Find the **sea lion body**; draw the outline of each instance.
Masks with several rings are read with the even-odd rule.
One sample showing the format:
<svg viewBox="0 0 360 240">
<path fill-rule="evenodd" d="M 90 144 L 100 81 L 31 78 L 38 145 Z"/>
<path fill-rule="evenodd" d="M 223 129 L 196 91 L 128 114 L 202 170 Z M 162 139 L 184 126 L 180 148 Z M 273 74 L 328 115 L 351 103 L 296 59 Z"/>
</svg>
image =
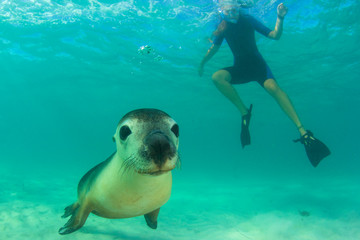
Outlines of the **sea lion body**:
<svg viewBox="0 0 360 240">
<path fill-rule="evenodd" d="M 137 173 L 129 174 L 123 174 L 123 172 L 119 172 L 119 157 L 115 154 L 109 163 L 100 173 L 97 177 L 97 181 L 93 183 L 91 188 L 85 195 L 81 188 L 79 191 L 79 197 L 86 197 L 90 198 L 94 213 L 99 216 L 107 218 L 128 218 L 146 214 L 160 207 L 168 201 L 171 193 L 172 179 L 172 175 L 170 171 L 158 176 L 145 175 Z M 115 180 L 119 175 L 122 176 L 119 180 Z M 117 188 L 117 192 L 113 190 Z"/>
<path fill-rule="evenodd" d="M 119 123 L 115 134 L 113 138 L 116 143 L 117 151 L 106 160 L 93 168 L 84 175 L 78 184 L 78 200 L 66 208 L 63 217 L 73 216 L 59 231 L 60 234 L 67 234 L 75 231 L 82 227 L 91 212 L 99 216 L 107 218 L 126 218 L 144 215 L 148 226 L 155 229 L 157 225 L 157 217 L 161 206 L 165 204 L 171 196 L 172 178 L 171 170 L 180 164 L 177 151 L 178 145 L 179 128 L 173 119 L 162 111 L 154 109 L 139 109 L 126 114 Z"/>
</svg>

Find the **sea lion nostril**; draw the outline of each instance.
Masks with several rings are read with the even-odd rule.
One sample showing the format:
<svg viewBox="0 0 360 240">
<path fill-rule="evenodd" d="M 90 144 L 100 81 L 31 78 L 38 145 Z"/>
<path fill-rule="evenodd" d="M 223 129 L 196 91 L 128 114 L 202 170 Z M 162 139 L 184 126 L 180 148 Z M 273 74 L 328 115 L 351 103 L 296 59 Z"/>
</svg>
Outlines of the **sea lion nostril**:
<svg viewBox="0 0 360 240">
<path fill-rule="evenodd" d="M 164 152 L 170 149 L 170 144 L 168 139 L 165 135 L 161 134 L 154 134 L 149 138 L 147 142 L 149 147 L 154 153 L 158 153 L 159 154 Z"/>
<path fill-rule="evenodd" d="M 155 155 L 162 155 L 167 152 L 170 148 L 170 145 L 168 141 L 160 140 L 156 141 L 151 143 L 151 148 L 154 152 L 155 153 L 157 154 Z"/>
<path fill-rule="evenodd" d="M 169 138 L 164 134 L 162 132 L 158 133 L 153 133 L 149 134 L 147 138 L 145 139 L 145 143 L 148 147 L 148 151 L 147 153 L 150 161 L 151 158 L 155 163 L 159 164 L 163 164 L 166 160 L 167 159 L 173 157 L 175 149 L 170 142 Z"/>
</svg>

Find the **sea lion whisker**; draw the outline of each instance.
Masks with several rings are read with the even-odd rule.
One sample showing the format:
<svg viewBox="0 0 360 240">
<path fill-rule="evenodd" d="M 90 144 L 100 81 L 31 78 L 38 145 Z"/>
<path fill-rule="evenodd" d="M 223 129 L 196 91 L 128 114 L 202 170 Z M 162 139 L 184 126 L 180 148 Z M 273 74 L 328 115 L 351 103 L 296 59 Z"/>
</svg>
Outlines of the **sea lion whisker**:
<svg viewBox="0 0 360 240">
<path fill-rule="evenodd" d="M 124 160 L 120 167 L 119 172 L 123 171 L 122 172 L 123 175 L 124 173 L 128 172 L 129 166 L 133 161 L 132 159 L 136 158 L 134 156 L 134 154 L 131 155 Z"/>
<path fill-rule="evenodd" d="M 125 159 L 123 164 L 124 168 L 123 170 L 123 174 L 128 173 L 131 168 L 131 166 L 136 158 L 133 154 L 131 155 L 126 159 Z"/>
<path fill-rule="evenodd" d="M 181 169 L 181 159 L 179 154 L 176 154 L 178 155 L 174 157 L 177 157 L 176 168 L 177 169 Z"/>
<path fill-rule="evenodd" d="M 129 170 L 131 169 L 136 170 L 132 172 L 137 172 L 139 168 L 138 167 L 141 161 L 140 160 L 140 159 L 135 157 L 130 166 L 129 165 Z"/>
</svg>

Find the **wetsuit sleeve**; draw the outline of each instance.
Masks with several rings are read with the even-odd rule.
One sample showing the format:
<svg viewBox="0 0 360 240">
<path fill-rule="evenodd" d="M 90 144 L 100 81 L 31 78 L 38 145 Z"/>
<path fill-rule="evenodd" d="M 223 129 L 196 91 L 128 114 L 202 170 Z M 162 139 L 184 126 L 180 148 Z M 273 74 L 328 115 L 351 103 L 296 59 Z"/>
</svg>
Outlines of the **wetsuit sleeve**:
<svg viewBox="0 0 360 240">
<path fill-rule="evenodd" d="M 261 34 L 267 37 L 272 30 L 267 27 L 259 21 L 254 18 L 255 17 L 249 16 L 249 19 L 255 30 Z"/>
</svg>

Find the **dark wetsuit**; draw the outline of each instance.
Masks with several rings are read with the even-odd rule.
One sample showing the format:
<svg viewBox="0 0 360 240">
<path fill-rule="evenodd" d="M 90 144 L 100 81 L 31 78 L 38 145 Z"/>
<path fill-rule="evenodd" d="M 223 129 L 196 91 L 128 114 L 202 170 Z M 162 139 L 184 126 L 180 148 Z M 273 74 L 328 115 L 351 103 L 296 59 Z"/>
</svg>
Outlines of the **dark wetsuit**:
<svg viewBox="0 0 360 240">
<path fill-rule="evenodd" d="M 215 45 L 221 45 L 225 38 L 234 56 L 234 66 L 222 68 L 231 74 L 231 84 L 237 84 L 246 83 L 252 81 L 256 81 L 263 86 L 265 81 L 270 78 L 275 79 L 270 69 L 261 55 L 257 48 L 255 38 L 255 30 L 267 37 L 271 30 L 249 15 L 241 15 L 239 18 L 237 23 L 226 22 L 225 28 L 215 37 L 214 42 Z"/>
</svg>

